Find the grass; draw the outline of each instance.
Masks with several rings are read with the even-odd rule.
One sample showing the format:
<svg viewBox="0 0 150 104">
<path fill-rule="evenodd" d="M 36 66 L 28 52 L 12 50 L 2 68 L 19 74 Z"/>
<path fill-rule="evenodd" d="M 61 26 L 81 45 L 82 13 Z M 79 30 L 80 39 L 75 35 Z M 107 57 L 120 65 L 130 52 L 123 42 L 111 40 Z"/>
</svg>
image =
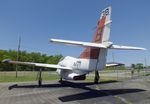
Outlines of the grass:
<svg viewBox="0 0 150 104">
<path fill-rule="evenodd" d="M 36 81 L 38 80 L 37 76 L 38 72 L 34 71 L 18 71 L 18 76 L 16 79 L 16 75 L 15 71 L 9 71 L 11 72 L 6 71 L 8 72 L 0 72 L 0 83 L 3 82 L 19 82 L 32 81 Z M 49 80 L 59 80 L 59 76 L 57 75 L 55 71 L 48 71 L 46 72 L 42 72 L 42 80 L 48 81 Z M 114 77 L 110 76 L 100 76 L 100 82 L 115 81 L 120 80 L 124 80 L 128 78 L 123 77 L 119 77 L 117 80 L 117 77 L 113 76 Z M 86 82 L 93 82 L 94 80 L 94 73 L 89 74 L 91 75 L 87 75 L 87 77 L 85 81 Z M 101 74 L 109 73 L 113 73 L 115 71 L 105 71 L 101 72 Z M 147 76 L 150 75 L 150 72 L 146 72 L 144 75 Z M 142 73 L 141 74 L 143 75 Z"/>
<path fill-rule="evenodd" d="M 28 71 L 20 71 L 19 73 L 18 71 L 18 76 L 16 79 L 16 73 L 14 72 L 0 72 L 0 82 L 19 82 L 32 81 L 36 81 L 38 80 L 37 76 L 38 72 L 32 71 L 34 72 L 30 71 L 26 72 Z M 54 73 L 56 72 L 49 73 L 51 72 L 42 72 L 42 80 L 46 80 L 44 81 L 51 80 L 59 80 L 59 76 L 56 74 Z M 116 81 L 116 78 L 114 77 L 101 77 L 100 81 L 102 82 L 107 81 Z M 93 76 L 87 76 L 87 77 L 85 81 L 86 82 L 93 82 L 94 78 Z"/>
<path fill-rule="evenodd" d="M 38 72 L 34 72 L 30 71 L 31 72 L 18 72 L 18 76 L 16 79 L 16 73 L 14 72 L 0 72 L 0 82 L 19 82 L 30 81 L 34 81 L 38 80 L 37 76 Z M 42 79 L 45 80 L 55 80 L 59 79 L 59 76 L 55 74 L 51 74 L 50 72 L 42 72 Z"/>
<path fill-rule="evenodd" d="M 112 82 L 117 81 L 118 81 L 116 77 L 112 77 L 108 76 L 110 77 L 106 76 L 100 76 L 100 82 L 109 82 L 114 81 Z M 93 82 L 94 80 L 94 76 L 87 76 L 86 80 L 84 81 L 89 82 Z M 119 78 L 119 80 L 125 80 L 123 78 Z"/>
<path fill-rule="evenodd" d="M 150 72 L 148 73 L 146 73 L 145 76 L 150 76 Z"/>
</svg>

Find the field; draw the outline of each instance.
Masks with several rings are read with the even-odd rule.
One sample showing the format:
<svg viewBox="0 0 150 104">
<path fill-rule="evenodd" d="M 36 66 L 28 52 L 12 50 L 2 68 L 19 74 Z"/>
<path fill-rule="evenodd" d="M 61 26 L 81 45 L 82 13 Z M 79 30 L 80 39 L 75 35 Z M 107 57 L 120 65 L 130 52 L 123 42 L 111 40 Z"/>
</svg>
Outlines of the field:
<svg viewBox="0 0 150 104">
<path fill-rule="evenodd" d="M 16 73 L 15 71 L 12 71 L 8 72 L 0 72 L 0 82 L 16 82 L 31 81 L 37 81 L 38 79 L 38 72 L 36 71 L 18 71 L 18 76 L 16 79 Z M 112 70 L 110 71 L 101 71 L 100 73 L 101 81 L 111 81 L 109 80 L 113 81 L 120 80 L 128 79 L 134 77 L 146 75 L 150 75 L 150 71 L 144 72 L 146 71 L 142 71 L 139 73 L 135 72 L 134 75 L 131 75 L 131 72 L 128 70 L 124 71 L 126 70 L 121 70 L 115 71 L 117 70 Z M 57 75 L 55 71 L 45 71 L 43 72 L 42 73 L 42 80 L 59 80 L 59 76 Z M 94 78 L 94 73 L 92 73 L 87 75 L 87 79 L 84 81 L 93 82 Z"/>
<path fill-rule="evenodd" d="M 38 80 L 38 72 L 34 71 L 20 71 L 18 72 L 18 76 L 16 79 L 16 72 L 0 72 L 0 82 L 15 82 L 30 81 L 34 81 Z M 49 72 L 42 72 L 42 79 L 45 80 L 55 80 L 59 79 L 58 75 L 54 74 L 52 74 L 56 72 L 50 72 L 52 73 Z"/>
</svg>

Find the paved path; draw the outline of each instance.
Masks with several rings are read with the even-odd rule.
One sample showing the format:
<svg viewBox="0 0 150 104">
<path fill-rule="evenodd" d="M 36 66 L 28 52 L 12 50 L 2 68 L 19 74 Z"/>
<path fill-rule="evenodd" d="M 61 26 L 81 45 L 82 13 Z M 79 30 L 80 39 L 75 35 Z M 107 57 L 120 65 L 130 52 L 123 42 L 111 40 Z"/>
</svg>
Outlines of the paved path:
<svg viewBox="0 0 150 104">
<path fill-rule="evenodd" d="M 14 83 L 1 83 L 0 86 L 0 104 L 150 104 L 150 76 L 146 76 L 148 77 L 143 77 L 136 79 L 128 80 L 121 82 L 110 82 L 98 84 L 89 83 L 85 82 L 65 82 L 61 86 L 58 82 L 54 81 L 45 82 L 42 87 L 38 87 L 35 82 L 31 83 L 32 82 L 24 83 L 18 83 L 18 86 L 13 84 L 16 84 Z M 8 90 L 9 87 L 12 86 L 12 90 Z"/>
</svg>

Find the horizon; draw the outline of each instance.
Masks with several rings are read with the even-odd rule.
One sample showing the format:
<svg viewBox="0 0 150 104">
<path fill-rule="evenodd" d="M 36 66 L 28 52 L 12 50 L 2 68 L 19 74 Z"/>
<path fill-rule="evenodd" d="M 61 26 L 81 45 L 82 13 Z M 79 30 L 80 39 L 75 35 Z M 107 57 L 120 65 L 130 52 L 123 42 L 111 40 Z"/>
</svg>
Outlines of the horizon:
<svg viewBox="0 0 150 104">
<path fill-rule="evenodd" d="M 9 50 L 17 50 L 18 43 L 20 35 L 21 39 L 21 43 L 20 50 L 24 50 L 28 52 L 39 52 L 43 54 L 52 55 L 61 54 L 64 56 L 70 55 L 68 56 L 78 57 L 80 53 L 84 50 L 84 48 L 73 46 L 68 46 L 57 44 L 49 43 L 49 38 L 54 38 L 79 41 L 83 41 L 90 42 L 92 39 L 98 19 L 100 15 L 100 11 L 107 7 L 110 3 L 112 7 L 112 15 L 111 17 L 112 21 L 112 25 L 110 35 L 110 41 L 116 44 L 126 45 L 132 46 L 143 47 L 147 49 L 146 51 L 135 51 L 109 50 L 107 60 L 107 62 L 111 62 L 113 60 L 113 56 L 115 57 L 114 61 L 126 64 L 127 66 L 136 63 L 141 63 L 145 64 L 145 59 L 148 66 L 150 65 L 150 55 L 149 51 L 150 47 L 148 43 L 149 43 L 150 25 L 150 9 L 149 5 L 150 1 L 135 1 L 137 0 L 129 1 L 130 0 L 122 1 L 104 1 L 102 2 L 98 0 L 92 1 L 84 1 L 77 0 L 72 2 L 68 0 L 64 1 L 51 1 L 47 0 L 43 1 L 37 0 L 39 1 L 30 0 L 32 1 L 23 1 L 15 0 L 13 1 L 1 1 L 0 6 L 0 11 L 1 15 L 0 20 L 0 32 L 1 36 L 0 41 L 0 49 Z"/>
</svg>

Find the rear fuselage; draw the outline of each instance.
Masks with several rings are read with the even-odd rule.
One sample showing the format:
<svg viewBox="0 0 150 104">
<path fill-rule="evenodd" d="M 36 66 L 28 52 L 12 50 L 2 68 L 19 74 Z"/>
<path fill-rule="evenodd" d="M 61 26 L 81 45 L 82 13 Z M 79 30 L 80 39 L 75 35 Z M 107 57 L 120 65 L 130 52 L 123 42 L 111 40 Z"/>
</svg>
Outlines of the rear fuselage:
<svg viewBox="0 0 150 104">
<path fill-rule="evenodd" d="M 98 57 L 100 57 L 99 60 L 95 59 L 88 59 L 76 58 L 68 56 L 60 60 L 58 64 L 61 66 L 67 67 L 71 67 L 73 69 L 71 70 L 67 70 L 57 69 L 57 71 L 56 71 L 60 77 L 64 78 L 62 79 L 73 80 L 77 80 L 75 79 L 80 80 L 81 78 L 81 80 L 85 79 L 83 77 L 83 75 L 89 74 L 87 73 L 97 70 L 103 70 L 105 68 L 106 60 L 106 54 L 108 53 L 104 52 L 108 50 L 106 50 L 104 51 L 103 49 L 103 53 L 104 55 Z M 102 51 L 101 52 L 102 54 Z M 77 78 L 78 77 L 80 78 Z"/>
<path fill-rule="evenodd" d="M 85 79 L 83 77 L 83 75 L 89 74 L 88 73 L 96 70 L 96 71 L 104 69 L 104 68 L 106 64 L 107 48 L 100 48 L 90 47 L 86 47 L 84 51 L 80 54 L 79 58 L 76 58 L 68 56 L 61 60 L 60 61 L 58 64 L 61 66 L 65 67 L 69 67 L 73 69 L 71 70 L 67 70 L 57 69 L 57 72 L 62 78 L 67 79 L 80 79 L 81 76 L 81 79 Z M 111 7 L 107 7 L 102 11 L 99 19 L 97 25 L 96 31 L 93 38 L 92 43 L 105 44 L 109 43 L 109 39 L 111 23 L 110 17 L 111 15 Z M 78 77 L 80 77 L 79 78 L 75 78 Z M 79 42 L 78 43 L 79 45 Z"/>
</svg>

